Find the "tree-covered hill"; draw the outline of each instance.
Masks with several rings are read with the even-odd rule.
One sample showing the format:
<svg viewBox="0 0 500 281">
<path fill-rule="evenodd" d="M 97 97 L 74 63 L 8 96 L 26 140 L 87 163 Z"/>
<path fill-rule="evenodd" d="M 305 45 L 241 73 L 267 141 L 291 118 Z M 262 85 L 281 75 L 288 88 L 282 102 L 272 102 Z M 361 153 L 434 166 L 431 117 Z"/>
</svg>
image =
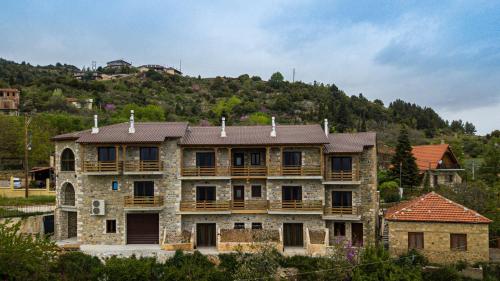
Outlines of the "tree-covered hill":
<svg viewBox="0 0 500 281">
<path fill-rule="evenodd" d="M 275 73 L 269 79 L 245 74 L 235 78 L 224 77 L 208 78 L 169 75 L 151 71 L 140 73 L 135 69 L 123 69 L 127 77 L 104 81 L 93 81 L 85 79 L 91 77 L 91 72 L 84 76 L 84 80 L 74 79 L 74 73 L 80 70 L 73 66 L 59 63 L 47 66 L 33 66 L 27 63 L 17 63 L 0 59 L 0 88 L 13 87 L 21 89 L 21 111 L 35 113 L 35 126 L 44 129 L 38 134 L 33 131 L 33 140 L 43 152 L 50 148 L 50 142 L 42 139 L 53 135 L 75 130 L 90 128 L 93 114 L 99 114 L 100 125 L 127 121 L 130 109 L 135 109 L 138 121 L 174 121 L 185 120 L 195 124 L 219 124 L 220 116 L 225 116 L 229 124 L 270 124 L 270 116 L 276 116 L 277 122 L 283 124 L 320 123 L 326 118 L 330 121 L 331 131 L 339 132 L 354 131 L 378 131 L 380 139 L 390 145 L 395 143 L 399 125 L 404 124 L 410 128 L 410 136 L 415 143 L 429 142 L 429 138 L 458 133 L 474 134 L 473 124 L 457 121 L 450 122 L 443 120 L 433 109 L 397 100 L 386 106 L 381 100 L 370 101 L 361 94 L 349 96 L 335 85 L 331 84 L 294 82 L 285 81 L 280 73 Z M 2 140 L 13 142 L 9 147 L 0 147 L 0 157 L 15 156 L 22 147 L 18 137 L 21 118 L 3 118 L 0 122 L 3 127 L 10 124 L 11 132 L 2 136 Z M 94 110 L 78 109 L 66 101 L 70 97 L 81 101 L 91 98 L 94 102 Z M 37 161 L 49 156 L 45 151 Z M 38 148 L 34 147 L 34 155 Z"/>
</svg>

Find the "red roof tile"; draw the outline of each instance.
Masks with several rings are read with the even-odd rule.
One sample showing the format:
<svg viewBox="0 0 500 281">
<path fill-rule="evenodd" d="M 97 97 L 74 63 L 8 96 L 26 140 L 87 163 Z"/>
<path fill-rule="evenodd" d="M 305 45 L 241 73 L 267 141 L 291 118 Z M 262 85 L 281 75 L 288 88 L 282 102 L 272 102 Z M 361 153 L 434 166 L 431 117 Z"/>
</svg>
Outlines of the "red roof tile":
<svg viewBox="0 0 500 281">
<path fill-rule="evenodd" d="M 325 147 L 325 153 L 331 153 L 348 152 L 355 153 L 362 152 L 365 146 L 375 146 L 376 142 L 376 133 L 372 132 L 361 132 L 359 133 L 337 133 L 329 134 L 329 143 Z"/>
<path fill-rule="evenodd" d="M 404 202 L 388 209 L 385 215 L 385 218 L 390 221 L 403 221 L 426 222 L 439 222 L 462 223 L 491 223 L 492 221 L 476 212 L 450 200 L 434 192 L 431 192 L 407 202 Z"/>
<path fill-rule="evenodd" d="M 439 144 L 437 145 L 430 145 L 412 146 L 412 152 L 416 160 L 417 165 L 419 170 L 423 170 L 436 169 L 438 166 L 439 161 L 443 158 L 444 154 L 449 150 L 449 144 Z"/>
</svg>

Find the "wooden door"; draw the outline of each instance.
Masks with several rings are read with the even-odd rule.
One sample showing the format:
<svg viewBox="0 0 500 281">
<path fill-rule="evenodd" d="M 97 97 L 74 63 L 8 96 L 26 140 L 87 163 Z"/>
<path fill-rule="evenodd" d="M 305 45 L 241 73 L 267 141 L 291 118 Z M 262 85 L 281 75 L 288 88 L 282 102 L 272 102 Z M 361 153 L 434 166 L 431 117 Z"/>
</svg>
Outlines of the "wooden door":
<svg viewBox="0 0 500 281">
<path fill-rule="evenodd" d="M 240 152 L 236 153 L 234 153 L 233 164 L 233 166 L 238 167 L 243 167 L 245 162 L 244 158 L 244 153 Z"/>
<path fill-rule="evenodd" d="M 244 201 L 244 186 L 234 186 L 233 189 L 233 200 L 236 201 Z"/>
<path fill-rule="evenodd" d="M 363 224 L 361 223 L 353 223 L 351 224 L 352 232 L 352 240 L 353 246 L 357 246 L 359 247 L 363 246 Z"/>
<path fill-rule="evenodd" d="M 159 216 L 156 212 L 156 214 L 127 214 L 127 244 L 159 244 Z"/>
<path fill-rule="evenodd" d="M 283 226 L 284 246 L 287 247 L 303 247 L 303 224 L 301 223 L 284 223 Z"/>
<path fill-rule="evenodd" d="M 196 189 L 196 201 L 215 201 L 216 199 L 216 187 L 214 186 L 197 186 Z"/>
<path fill-rule="evenodd" d="M 67 225 L 68 229 L 67 230 L 68 234 L 68 238 L 76 237 L 77 235 L 77 213 L 75 212 L 67 212 Z"/>
<path fill-rule="evenodd" d="M 214 223 L 199 223 L 196 225 L 197 247 L 215 247 L 216 245 L 216 224 Z"/>
</svg>

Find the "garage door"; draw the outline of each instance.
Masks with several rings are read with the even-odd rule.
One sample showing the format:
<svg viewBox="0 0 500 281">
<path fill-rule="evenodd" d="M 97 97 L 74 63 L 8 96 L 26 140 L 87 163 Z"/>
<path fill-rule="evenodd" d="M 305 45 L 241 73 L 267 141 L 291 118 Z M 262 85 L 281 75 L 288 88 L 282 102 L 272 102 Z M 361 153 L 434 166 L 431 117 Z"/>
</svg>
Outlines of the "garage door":
<svg viewBox="0 0 500 281">
<path fill-rule="evenodd" d="M 127 244 L 159 244 L 159 214 L 127 214 Z"/>
</svg>

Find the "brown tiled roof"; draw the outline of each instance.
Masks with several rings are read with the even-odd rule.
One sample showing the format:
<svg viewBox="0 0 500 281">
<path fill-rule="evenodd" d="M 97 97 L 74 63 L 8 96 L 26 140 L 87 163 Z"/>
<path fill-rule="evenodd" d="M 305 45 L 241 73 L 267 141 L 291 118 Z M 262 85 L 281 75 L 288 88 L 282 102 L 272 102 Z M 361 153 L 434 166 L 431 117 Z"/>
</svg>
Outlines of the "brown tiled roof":
<svg viewBox="0 0 500 281">
<path fill-rule="evenodd" d="M 419 169 L 420 170 L 436 169 L 438 167 L 438 163 L 443 157 L 446 152 L 449 151 L 454 159 L 454 156 L 449 149 L 449 144 L 438 144 L 436 145 L 427 145 L 413 146 L 412 149 L 413 156 L 416 158 L 416 162 Z"/>
<path fill-rule="evenodd" d="M 399 204 L 388 209 L 385 215 L 385 218 L 390 221 L 403 221 L 426 222 L 439 222 L 462 223 L 490 223 L 492 221 L 476 212 L 450 200 L 434 192 L 431 192 L 407 202 Z"/>
<path fill-rule="evenodd" d="M 319 145 L 328 143 L 328 140 L 323 131 L 320 125 L 276 125 L 276 137 L 271 137 L 270 135 L 272 128 L 269 124 L 268 126 L 226 126 L 226 137 L 220 137 L 221 127 L 190 127 L 185 136 L 180 143 L 184 145 L 252 145 L 275 144 L 317 144 Z"/>
<path fill-rule="evenodd" d="M 187 122 L 147 122 L 145 123 L 135 123 L 135 133 L 128 133 L 129 123 L 123 123 L 100 127 L 98 134 L 92 134 L 90 130 L 60 135 L 53 138 L 53 140 L 69 140 L 74 139 L 79 143 L 153 143 L 162 142 L 167 138 L 179 138 L 184 135 L 187 127 Z"/>
<path fill-rule="evenodd" d="M 376 132 L 361 132 L 359 133 L 333 133 L 328 135 L 329 143 L 325 147 L 325 153 L 338 153 L 342 152 L 355 153 L 362 152 L 365 146 L 376 146 Z"/>
</svg>

